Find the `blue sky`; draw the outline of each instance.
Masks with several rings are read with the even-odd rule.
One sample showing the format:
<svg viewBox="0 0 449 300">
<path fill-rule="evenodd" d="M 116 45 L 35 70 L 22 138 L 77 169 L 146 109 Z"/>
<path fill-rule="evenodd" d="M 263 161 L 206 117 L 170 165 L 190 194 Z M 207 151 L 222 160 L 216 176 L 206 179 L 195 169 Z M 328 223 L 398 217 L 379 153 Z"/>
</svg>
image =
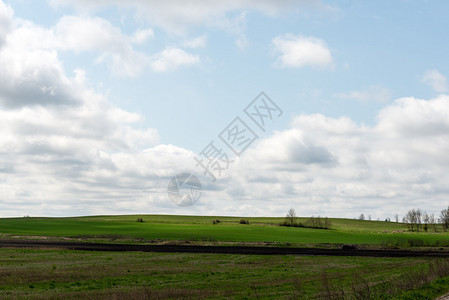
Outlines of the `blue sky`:
<svg viewBox="0 0 449 300">
<path fill-rule="evenodd" d="M 0 64 L 4 73 L 0 75 L 0 111 L 3 117 L 0 158 L 0 194 L 5 216 L 30 214 L 59 215 L 126 213 L 228 214 L 235 215 L 282 215 L 292 206 L 302 214 L 354 217 L 362 213 L 384 218 L 416 206 L 436 213 L 447 204 L 443 172 L 447 166 L 445 158 L 449 103 L 447 17 L 449 3 L 442 1 L 367 1 L 344 0 L 324 1 L 183 1 L 129 1 L 124 4 L 116 0 L 90 1 L 55 0 L 26 2 L 3 0 L 0 4 Z M 201 173 L 192 159 L 231 122 L 263 90 L 284 112 L 215 184 L 203 177 L 204 192 L 200 202 L 189 208 L 174 207 L 167 198 L 166 187 L 171 176 L 184 171 Z"/>
</svg>

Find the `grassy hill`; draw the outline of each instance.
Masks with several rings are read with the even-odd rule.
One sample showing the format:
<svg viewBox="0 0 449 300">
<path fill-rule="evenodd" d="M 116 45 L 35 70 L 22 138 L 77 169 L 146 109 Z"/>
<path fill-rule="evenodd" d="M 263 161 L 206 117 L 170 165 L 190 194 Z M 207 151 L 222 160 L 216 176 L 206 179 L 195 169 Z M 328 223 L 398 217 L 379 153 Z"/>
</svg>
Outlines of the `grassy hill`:
<svg viewBox="0 0 449 300">
<path fill-rule="evenodd" d="M 20 218 L 6 218 L 0 219 L 0 232 L 4 238 L 14 236 L 38 236 L 84 238 L 100 238 L 157 240 L 195 241 L 212 242 L 266 242 L 300 244 L 340 244 L 344 243 L 372 245 L 393 245 L 406 246 L 410 244 L 424 246 L 428 245 L 441 246 L 449 246 L 449 233 L 442 231 L 440 227 L 437 232 L 408 232 L 405 224 L 382 221 L 366 221 L 347 219 L 331 219 L 331 230 L 285 227 L 277 225 L 285 219 L 264 217 L 246 218 L 251 224 L 239 224 L 241 217 L 205 216 L 144 215 L 122 215 L 120 216 L 97 216 L 58 218 L 36 218 L 32 217 Z M 211 222 L 216 219 L 221 220 L 217 225 Z M 299 218 L 298 222 L 303 222 L 308 218 Z M 144 222 L 136 222 L 137 218 L 142 218 Z"/>
</svg>

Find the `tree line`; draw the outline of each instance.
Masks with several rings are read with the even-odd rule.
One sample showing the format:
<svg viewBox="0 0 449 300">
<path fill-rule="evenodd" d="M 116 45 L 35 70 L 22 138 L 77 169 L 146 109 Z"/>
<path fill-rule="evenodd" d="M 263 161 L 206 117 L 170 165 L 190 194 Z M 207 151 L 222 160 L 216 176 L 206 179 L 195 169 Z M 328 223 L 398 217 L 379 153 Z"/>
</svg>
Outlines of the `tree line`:
<svg viewBox="0 0 449 300">
<path fill-rule="evenodd" d="M 430 228 L 437 232 L 437 224 L 440 224 L 445 232 L 449 229 L 449 206 L 448 208 L 441 210 L 439 217 L 438 217 L 433 214 L 428 214 L 427 212 L 420 209 L 410 209 L 402 219 L 402 222 L 407 225 L 408 229 L 411 231 L 422 231 L 420 230 L 428 231 Z M 366 218 L 362 212 L 358 219 L 361 220 L 365 220 Z M 394 218 L 396 222 L 399 222 L 399 215 L 395 214 Z M 384 221 L 391 221 L 389 217 Z M 367 220 L 371 220 L 371 216 L 369 216 Z"/>
<path fill-rule="evenodd" d="M 437 223 L 441 224 L 444 231 L 447 231 L 449 228 L 449 206 L 448 208 L 441 210 L 439 218 L 436 218 L 434 214 L 430 214 L 420 209 L 410 209 L 407 213 L 403 218 L 403 223 L 407 224 L 409 230 L 414 231 L 418 231 L 422 230 L 427 231 L 432 228 L 435 231 L 437 231 Z"/>
</svg>

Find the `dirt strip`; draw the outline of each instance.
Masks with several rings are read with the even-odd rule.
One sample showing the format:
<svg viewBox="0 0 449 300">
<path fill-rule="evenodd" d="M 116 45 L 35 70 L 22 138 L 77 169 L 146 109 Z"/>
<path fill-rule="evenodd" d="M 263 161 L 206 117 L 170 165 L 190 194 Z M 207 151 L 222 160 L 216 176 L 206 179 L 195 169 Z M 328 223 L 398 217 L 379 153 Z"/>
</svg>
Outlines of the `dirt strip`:
<svg viewBox="0 0 449 300">
<path fill-rule="evenodd" d="M 315 255 L 338 256 L 355 256 L 378 257 L 434 257 L 449 258 L 449 251 L 423 251 L 401 250 L 377 250 L 355 249 L 331 249 L 309 248 L 270 247 L 232 246 L 210 246 L 188 245 L 146 245 L 124 244 L 95 243 L 83 242 L 59 241 L 31 240 L 6 240 L 0 239 L 0 248 L 27 248 L 50 249 L 61 249 L 91 251 L 129 251 L 152 252 L 187 253 L 209 253 L 232 254 L 263 255 Z"/>
</svg>

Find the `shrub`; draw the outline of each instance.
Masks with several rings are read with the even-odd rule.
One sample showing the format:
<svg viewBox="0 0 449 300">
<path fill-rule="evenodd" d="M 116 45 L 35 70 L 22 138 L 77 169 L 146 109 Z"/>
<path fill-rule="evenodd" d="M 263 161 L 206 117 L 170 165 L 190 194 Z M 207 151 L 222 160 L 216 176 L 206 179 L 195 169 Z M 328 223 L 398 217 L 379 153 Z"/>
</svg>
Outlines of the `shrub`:
<svg viewBox="0 0 449 300">
<path fill-rule="evenodd" d="M 240 219 L 239 223 L 242 224 L 250 224 L 249 220 L 247 219 Z"/>
<path fill-rule="evenodd" d="M 302 223 L 292 223 L 288 221 L 283 221 L 285 222 L 281 222 L 279 225 L 281 226 L 292 227 L 304 227 Z"/>
<path fill-rule="evenodd" d="M 136 222 L 144 222 L 143 219 L 144 218 L 137 218 Z"/>
<path fill-rule="evenodd" d="M 219 219 L 215 219 L 211 222 L 214 224 L 216 224 L 220 223 L 220 220 Z"/>
<path fill-rule="evenodd" d="M 320 216 L 316 217 L 313 217 L 313 216 L 307 220 L 304 224 L 304 227 L 308 228 L 321 229 L 330 229 L 331 225 L 331 224 L 328 218 L 327 217 L 321 218 Z"/>
</svg>

